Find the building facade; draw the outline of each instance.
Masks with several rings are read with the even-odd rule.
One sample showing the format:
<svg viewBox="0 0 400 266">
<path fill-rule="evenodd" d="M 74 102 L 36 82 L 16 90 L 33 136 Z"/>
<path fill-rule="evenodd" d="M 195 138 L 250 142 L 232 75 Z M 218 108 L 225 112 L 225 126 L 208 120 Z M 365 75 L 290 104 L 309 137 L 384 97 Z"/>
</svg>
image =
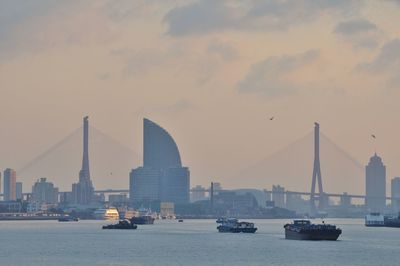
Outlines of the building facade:
<svg viewBox="0 0 400 266">
<path fill-rule="evenodd" d="M 392 199 L 391 203 L 393 211 L 397 213 L 398 212 L 400 211 L 400 177 L 396 177 L 391 180 L 391 195 Z"/>
<path fill-rule="evenodd" d="M 386 206 L 386 168 L 383 163 L 382 158 L 375 153 L 370 159 L 369 163 L 366 167 L 366 195 L 365 204 L 367 208 L 373 211 L 379 211 L 383 210 Z"/>
<path fill-rule="evenodd" d="M 16 196 L 16 171 L 12 169 L 8 168 L 4 171 L 3 177 L 4 181 L 3 190 L 4 188 L 3 197 L 4 201 L 14 201 L 17 199 Z"/>
<path fill-rule="evenodd" d="M 16 182 L 16 199 L 18 200 L 22 200 L 23 198 L 23 194 L 22 190 L 24 189 L 22 189 L 23 185 L 22 182 Z"/>
<path fill-rule="evenodd" d="M 132 170 L 130 174 L 130 199 L 133 204 L 140 204 L 140 202 L 158 201 L 161 202 L 171 202 L 175 204 L 183 204 L 189 202 L 190 174 L 188 167 L 182 167 L 181 159 L 177 145 L 167 131 L 155 123 L 145 118 L 143 124 L 143 166 Z"/>
<path fill-rule="evenodd" d="M 283 187 L 279 185 L 273 185 L 272 190 L 272 200 L 274 203 L 275 207 L 285 208 L 285 193 L 284 195 L 285 190 L 284 187 Z"/>
<path fill-rule="evenodd" d="M 58 194 L 59 190 L 55 187 L 53 183 L 49 182 L 47 182 L 46 178 L 40 178 L 40 179 L 36 181 L 32 188 L 32 194 L 31 201 L 33 202 L 37 202 L 41 204 L 57 204 L 58 202 Z"/>
</svg>

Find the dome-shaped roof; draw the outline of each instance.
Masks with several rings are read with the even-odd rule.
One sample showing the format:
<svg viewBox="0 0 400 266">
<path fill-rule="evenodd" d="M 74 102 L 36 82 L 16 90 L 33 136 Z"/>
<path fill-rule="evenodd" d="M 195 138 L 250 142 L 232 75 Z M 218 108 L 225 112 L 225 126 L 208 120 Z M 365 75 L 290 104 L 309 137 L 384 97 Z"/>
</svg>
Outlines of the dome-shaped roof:
<svg viewBox="0 0 400 266">
<path fill-rule="evenodd" d="M 369 165 L 370 164 L 383 164 L 382 158 L 375 153 L 370 159 Z"/>
<path fill-rule="evenodd" d="M 143 160 L 144 167 L 147 167 L 159 169 L 165 169 L 175 167 L 182 167 L 180 155 L 178 148 L 175 142 L 168 132 L 157 124 L 145 118 L 143 122 L 144 135 Z"/>
</svg>

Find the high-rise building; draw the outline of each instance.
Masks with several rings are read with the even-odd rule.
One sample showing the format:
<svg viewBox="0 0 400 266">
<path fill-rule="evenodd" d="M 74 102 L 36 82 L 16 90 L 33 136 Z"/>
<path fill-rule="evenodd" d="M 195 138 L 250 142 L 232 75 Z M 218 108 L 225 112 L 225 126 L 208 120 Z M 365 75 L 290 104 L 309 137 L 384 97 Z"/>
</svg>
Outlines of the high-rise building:
<svg viewBox="0 0 400 266">
<path fill-rule="evenodd" d="M 285 193 L 284 195 L 285 190 L 283 186 L 282 188 L 280 185 L 273 185 L 272 192 L 272 200 L 274 203 L 276 207 L 284 208 L 285 206 Z"/>
<path fill-rule="evenodd" d="M 206 194 L 206 188 L 205 188 L 200 185 L 196 185 L 196 186 L 192 188 L 191 197 L 191 202 L 195 202 L 205 200 L 207 199 Z"/>
<path fill-rule="evenodd" d="M 23 199 L 22 188 L 22 184 L 23 186 L 22 182 L 16 182 L 16 199 L 19 200 Z"/>
<path fill-rule="evenodd" d="M 366 207 L 370 209 L 375 211 L 379 211 L 383 210 L 386 206 L 386 168 L 382 161 L 382 158 L 375 153 L 370 159 L 369 163 L 366 167 L 366 198 L 365 203 Z"/>
<path fill-rule="evenodd" d="M 347 192 L 344 192 L 340 197 L 340 207 L 344 209 L 346 209 L 350 207 L 351 207 L 351 199 Z"/>
<path fill-rule="evenodd" d="M 73 203 L 86 205 L 92 203 L 94 196 L 94 190 L 90 176 L 89 161 L 89 123 L 87 115 L 83 120 L 83 151 L 82 168 L 79 173 L 79 182 L 72 185 L 72 193 Z"/>
<path fill-rule="evenodd" d="M 180 154 L 176 143 L 167 131 L 155 123 L 145 118 L 143 124 L 143 166 L 132 170 L 130 174 L 130 198 L 132 203 L 136 203 L 152 201 L 171 202 L 175 204 L 188 203 L 189 199 L 190 173 L 188 167 L 182 167 Z"/>
<path fill-rule="evenodd" d="M 46 178 L 40 178 L 40 179 L 36 181 L 32 188 L 32 194 L 31 201 L 33 202 L 37 202 L 43 204 L 57 204 L 58 202 L 58 192 L 59 192 L 58 188 L 54 187 L 54 184 L 46 181 Z"/>
<path fill-rule="evenodd" d="M 391 180 L 391 194 L 392 200 L 391 202 L 393 210 L 396 213 L 400 211 L 400 177 L 396 177 Z"/>
<path fill-rule="evenodd" d="M 4 171 L 3 177 L 4 179 L 4 193 L 3 193 L 5 202 L 6 201 L 15 201 L 16 199 L 16 171 L 12 169 L 8 168 Z"/>
</svg>

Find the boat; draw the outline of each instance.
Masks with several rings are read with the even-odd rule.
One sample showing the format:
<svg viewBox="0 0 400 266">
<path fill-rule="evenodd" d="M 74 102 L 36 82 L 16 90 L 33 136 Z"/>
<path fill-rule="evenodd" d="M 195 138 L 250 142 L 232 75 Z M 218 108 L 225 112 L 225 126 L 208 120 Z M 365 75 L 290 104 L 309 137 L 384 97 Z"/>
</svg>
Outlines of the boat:
<svg viewBox="0 0 400 266">
<path fill-rule="evenodd" d="M 62 216 L 64 217 L 61 217 L 57 220 L 60 222 L 75 222 L 79 221 L 79 218 L 67 216 Z"/>
<path fill-rule="evenodd" d="M 115 208 L 104 208 L 100 209 L 97 209 L 94 213 L 94 218 L 100 220 L 118 220 L 119 218 L 119 214 L 117 209 Z"/>
<path fill-rule="evenodd" d="M 137 229 L 137 225 L 133 223 L 129 220 L 127 219 L 123 219 L 125 220 L 121 220 L 116 224 L 112 224 L 103 226 L 102 229 Z"/>
<path fill-rule="evenodd" d="M 238 219 L 234 218 L 220 218 L 216 221 L 221 225 L 217 226 L 218 231 L 222 233 L 228 232 L 233 233 L 254 233 L 258 230 L 256 229 L 258 228 L 254 227 L 254 223 L 246 222 L 239 222 Z"/>
<path fill-rule="evenodd" d="M 399 214 L 396 218 L 396 216 L 386 216 L 384 220 L 385 227 L 394 227 L 399 228 L 400 226 L 400 212 Z"/>
<path fill-rule="evenodd" d="M 179 219 L 178 222 L 183 222 L 183 219 Z"/>
<path fill-rule="evenodd" d="M 385 225 L 385 217 L 379 213 L 377 212 L 373 212 L 375 213 L 371 213 L 365 216 L 365 226 L 370 227 L 384 227 Z"/>
<path fill-rule="evenodd" d="M 142 215 L 144 216 L 134 217 L 133 217 L 130 219 L 132 223 L 137 224 L 142 224 L 140 225 L 147 224 L 154 224 L 154 222 L 155 218 L 149 215 Z"/>
<path fill-rule="evenodd" d="M 313 224 L 308 220 L 294 220 L 294 222 L 289 224 L 284 224 L 285 232 L 285 239 L 302 240 L 337 240 L 342 232 L 342 230 L 334 225 L 322 223 L 323 224 Z"/>
</svg>

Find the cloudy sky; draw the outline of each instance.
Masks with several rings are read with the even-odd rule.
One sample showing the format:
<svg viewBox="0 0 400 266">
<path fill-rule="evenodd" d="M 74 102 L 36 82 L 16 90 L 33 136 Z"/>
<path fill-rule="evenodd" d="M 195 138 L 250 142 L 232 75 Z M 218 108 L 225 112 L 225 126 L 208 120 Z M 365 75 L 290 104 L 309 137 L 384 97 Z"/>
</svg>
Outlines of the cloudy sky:
<svg viewBox="0 0 400 266">
<path fill-rule="evenodd" d="M 0 6 L 0 167 L 20 167 L 80 126 L 82 117 L 89 114 L 92 125 L 140 154 L 142 147 L 142 117 L 146 116 L 166 128 L 176 139 L 184 164 L 191 168 L 192 184 L 206 184 L 211 180 L 219 180 L 229 188 L 229 178 L 312 131 L 314 121 L 320 121 L 322 132 L 364 165 L 376 149 L 388 166 L 389 177 L 400 174 L 400 26 L 400 1 L 390 0 L 373 1 L 349 0 L 246 0 L 236 1 L 194 0 L 92 0 L 72 1 L 28 0 L 24 1 L 2 0 Z M 378 140 L 372 141 L 370 134 L 375 134 Z"/>
</svg>

